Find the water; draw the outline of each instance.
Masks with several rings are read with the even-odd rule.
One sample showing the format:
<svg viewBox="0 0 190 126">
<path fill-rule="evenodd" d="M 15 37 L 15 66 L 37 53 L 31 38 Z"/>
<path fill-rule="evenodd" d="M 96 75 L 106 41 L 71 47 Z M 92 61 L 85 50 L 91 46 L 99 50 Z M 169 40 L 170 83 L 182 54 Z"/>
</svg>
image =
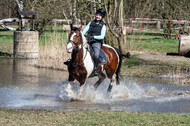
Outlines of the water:
<svg viewBox="0 0 190 126">
<path fill-rule="evenodd" d="M 88 79 L 85 86 L 81 88 L 82 90 L 79 97 L 79 86 L 78 81 L 70 84 L 67 80 L 68 75 L 67 72 L 36 68 L 28 65 L 28 62 L 36 64 L 34 63 L 38 62 L 34 60 L 15 60 L 3 58 L 0 58 L 0 107 L 6 108 L 25 109 L 53 109 L 76 110 L 104 110 L 127 111 L 135 111 L 142 112 L 146 111 L 153 112 L 169 112 L 186 113 L 190 113 L 190 86 L 180 86 L 164 84 L 160 84 L 159 81 L 139 81 L 134 79 L 123 79 L 120 85 L 114 85 L 112 91 L 109 95 L 107 91 L 109 80 L 107 79 L 100 85 L 96 91 L 93 86 L 97 78 Z"/>
</svg>

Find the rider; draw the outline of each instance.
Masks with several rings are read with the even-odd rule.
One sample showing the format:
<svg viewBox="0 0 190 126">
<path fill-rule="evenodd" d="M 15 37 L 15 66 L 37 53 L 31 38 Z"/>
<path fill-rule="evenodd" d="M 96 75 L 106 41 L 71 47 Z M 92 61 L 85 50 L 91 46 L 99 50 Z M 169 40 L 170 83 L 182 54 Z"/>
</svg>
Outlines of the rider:
<svg viewBox="0 0 190 126">
<path fill-rule="evenodd" d="M 105 36 L 106 30 L 106 26 L 102 19 L 105 17 L 106 13 L 107 12 L 103 9 L 99 9 L 96 11 L 95 20 L 92 21 L 88 23 L 86 27 L 84 28 L 82 32 L 85 36 L 86 32 L 88 32 L 87 39 L 87 40 L 89 44 L 92 48 L 94 53 L 94 64 L 95 66 L 94 71 L 94 75 L 98 76 L 99 74 L 98 69 L 97 69 L 99 61 L 99 57 L 101 46 L 103 42 L 103 40 Z"/>
</svg>

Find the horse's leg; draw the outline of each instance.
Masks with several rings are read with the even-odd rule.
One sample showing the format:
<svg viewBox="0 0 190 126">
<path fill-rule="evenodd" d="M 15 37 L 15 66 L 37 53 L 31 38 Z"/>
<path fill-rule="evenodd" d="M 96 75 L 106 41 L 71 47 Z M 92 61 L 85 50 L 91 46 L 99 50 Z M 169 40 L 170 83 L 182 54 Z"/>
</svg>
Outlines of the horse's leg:
<svg viewBox="0 0 190 126">
<path fill-rule="evenodd" d="M 72 90 L 72 86 L 70 81 L 67 85 L 66 89 L 65 90 L 67 93 L 67 95 L 69 98 L 74 96 L 74 92 Z"/>
<path fill-rule="evenodd" d="M 108 79 L 110 79 L 110 83 L 108 88 L 107 91 L 109 94 L 111 92 L 113 85 L 114 82 L 116 78 L 115 73 L 113 76 Z"/>
<path fill-rule="evenodd" d="M 72 92 L 72 87 L 71 83 L 75 80 L 74 77 L 74 76 L 69 75 L 68 81 L 70 82 L 68 83 L 66 89 L 65 90 L 67 93 L 68 98 L 69 97 L 73 97 L 74 95 L 73 90 Z"/>
<path fill-rule="evenodd" d="M 84 86 L 83 84 L 82 87 L 81 85 L 77 94 L 77 99 L 81 99 Z"/>
<path fill-rule="evenodd" d="M 83 77 L 79 80 L 80 86 L 79 90 L 77 94 L 77 99 L 80 99 L 82 96 L 83 89 L 85 84 L 86 79 L 87 78 Z"/>
<path fill-rule="evenodd" d="M 99 88 L 98 87 L 101 83 L 106 77 L 106 75 L 102 72 L 101 71 L 99 77 L 98 75 L 99 79 L 94 85 L 95 89 Z"/>
</svg>

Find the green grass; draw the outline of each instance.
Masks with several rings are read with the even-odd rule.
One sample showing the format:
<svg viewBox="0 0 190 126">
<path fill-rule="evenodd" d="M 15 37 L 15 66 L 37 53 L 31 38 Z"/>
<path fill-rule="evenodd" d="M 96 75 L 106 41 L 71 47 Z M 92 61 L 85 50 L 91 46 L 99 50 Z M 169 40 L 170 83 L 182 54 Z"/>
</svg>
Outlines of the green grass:
<svg viewBox="0 0 190 126">
<path fill-rule="evenodd" d="M 144 112 L 140 113 L 136 112 L 131 112 L 103 111 L 75 111 L 75 112 L 59 110 L 22 110 L 4 109 L 0 109 L 0 119 L 1 117 L 0 124 L 3 125 L 37 125 L 41 126 L 42 125 L 50 125 L 48 126 L 55 125 L 107 125 L 117 125 L 121 126 L 126 125 L 148 125 L 146 126 L 159 125 L 166 126 L 170 125 L 175 126 L 179 126 L 181 125 L 186 126 L 190 124 L 189 119 L 190 121 L 190 114 L 165 113 L 156 113 Z"/>
<path fill-rule="evenodd" d="M 122 64 L 125 66 L 130 67 L 131 67 L 141 64 L 140 60 L 138 58 L 140 54 L 137 54 L 130 56 L 130 58 L 125 60 Z"/>
<path fill-rule="evenodd" d="M 147 51 L 164 52 L 169 52 L 176 53 L 178 52 L 178 48 L 179 40 L 175 39 L 168 39 L 164 38 L 162 34 L 154 33 L 138 32 L 134 32 L 133 35 L 128 35 L 127 38 L 127 46 L 128 50 L 142 50 Z"/>
<path fill-rule="evenodd" d="M 4 31 L 0 31 L 0 52 L 12 53 L 13 51 L 13 31 Z M 1 30 L 1 27 L 0 29 Z"/>
</svg>

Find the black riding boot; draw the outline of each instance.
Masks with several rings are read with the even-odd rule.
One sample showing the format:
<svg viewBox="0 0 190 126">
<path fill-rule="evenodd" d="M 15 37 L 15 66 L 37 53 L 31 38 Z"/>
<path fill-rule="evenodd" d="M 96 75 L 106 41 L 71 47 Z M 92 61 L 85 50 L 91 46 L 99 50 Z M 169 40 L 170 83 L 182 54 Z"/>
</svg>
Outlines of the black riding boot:
<svg viewBox="0 0 190 126">
<path fill-rule="evenodd" d="M 100 61 L 96 60 L 95 60 L 94 64 L 95 62 L 94 74 L 95 76 L 99 76 L 100 72 L 99 74 L 98 68 L 98 64 L 99 62 Z"/>
<path fill-rule="evenodd" d="M 68 66 L 71 62 L 71 59 L 68 59 L 68 60 L 63 63 Z"/>
</svg>

